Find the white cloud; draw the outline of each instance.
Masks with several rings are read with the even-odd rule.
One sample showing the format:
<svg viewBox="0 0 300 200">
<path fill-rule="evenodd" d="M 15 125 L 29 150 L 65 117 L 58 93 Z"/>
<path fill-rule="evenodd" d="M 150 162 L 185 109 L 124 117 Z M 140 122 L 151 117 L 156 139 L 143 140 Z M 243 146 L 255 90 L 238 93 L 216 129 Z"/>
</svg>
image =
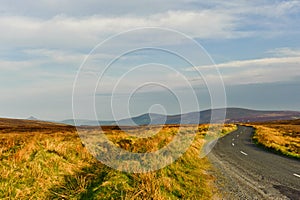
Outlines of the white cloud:
<svg viewBox="0 0 300 200">
<path fill-rule="evenodd" d="M 235 22 L 233 17 L 226 13 L 222 12 L 217 13 L 211 10 L 204 10 L 199 12 L 189 11 L 171 11 L 143 17 L 135 16 L 109 17 L 96 16 L 82 17 L 69 17 L 61 15 L 48 19 L 38 19 L 30 17 L 16 16 L 0 16 L 0 25 L 2 30 L 0 34 L 0 40 L 2 44 L 13 46 L 31 46 L 40 47 L 63 48 L 70 47 L 74 48 L 87 47 L 92 47 L 89 45 L 96 45 L 107 37 L 125 30 L 141 27 L 150 26 L 175 29 L 199 38 L 223 38 L 234 37 Z"/>
<path fill-rule="evenodd" d="M 261 66 L 259 67 L 266 66 L 270 66 L 273 64 L 282 64 L 280 65 L 287 64 L 299 64 L 300 62 L 300 57 L 281 57 L 279 58 L 276 57 L 272 58 L 264 58 L 260 59 L 244 60 L 231 61 L 231 62 L 217 64 L 213 66 L 212 65 L 200 66 L 196 67 L 198 70 L 209 69 L 213 68 L 214 66 L 221 69 L 224 68 L 235 68 L 252 67 Z M 193 71 L 193 68 L 190 68 L 186 70 L 189 71 Z"/>
<path fill-rule="evenodd" d="M 1 106 L 7 108 L 7 113 L 13 111 L 17 117 L 20 111 L 18 107 L 22 98 L 24 107 L 29 106 L 25 113 L 30 112 L 33 108 L 40 114 L 51 112 L 54 119 L 57 115 L 66 116 L 63 114 L 72 112 L 64 107 L 70 102 L 72 86 L 77 69 L 84 58 L 91 48 L 108 37 L 125 30 L 141 27 L 149 26 L 169 28 L 184 32 L 194 38 L 205 39 L 221 39 L 248 37 L 265 37 L 282 34 L 296 33 L 300 31 L 297 14 L 300 8 L 300 1 L 274 1 L 264 0 L 242 1 L 238 0 L 230 1 L 214 0 L 207 2 L 192 0 L 184 0 L 149 1 L 145 0 L 125 2 L 115 1 L 98 1 L 44 0 L 39 2 L 31 0 L 15 3 L 5 0 L 1 2 L 0 14 L 0 36 L 1 50 L 5 48 L 0 59 L 1 101 Z M 241 84 L 286 81 L 300 77 L 300 51 L 296 49 L 280 48 L 267 52 L 272 55 L 267 58 L 248 60 L 240 60 L 217 64 L 226 84 Z M 148 39 L 151 43 L 155 40 L 160 44 L 167 44 L 178 45 L 179 41 L 174 37 L 160 36 L 142 33 L 134 41 L 144 42 Z M 180 87 L 183 83 L 175 80 L 177 74 L 168 74 L 160 78 L 173 87 Z M 97 60 L 109 60 L 112 52 L 97 52 L 90 58 Z M 116 82 L 115 77 L 108 77 L 103 92 L 108 92 L 114 82 Z M 90 77 L 97 78 L 95 70 L 90 66 L 91 70 L 84 87 L 91 88 Z M 132 37 L 127 40 L 123 38 L 120 44 L 115 43 L 112 49 L 127 45 L 133 42 Z M 121 92 L 135 85 L 135 79 L 122 83 Z M 219 80 L 215 74 L 207 74 L 206 79 Z M 212 66 L 200 66 L 199 70 L 210 70 Z M 136 77 L 142 82 L 146 77 L 141 75 Z M 40 102 L 46 104 L 39 107 Z M 200 81 L 193 81 L 196 85 Z"/>
<path fill-rule="evenodd" d="M 27 69 L 33 67 L 39 66 L 39 65 L 43 63 L 40 61 L 8 61 L 2 60 L 4 61 L 0 61 L 0 69 L 2 73 L 6 71 L 16 71 L 24 69 Z"/>
<path fill-rule="evenodd" d="M 8 0 L 2 0 L 1 5 L 2 11 L 6 14 L 19 13 L 22 15 L 27 15 L 38 16 L 42 18 L 48 18 L 55 15 L 63 13 L 74 16 L 86 16 L 98 14 L 109 16 L 121 15 L 133 13 L 140 15 L 148 15 L 155 12 L 163 12 L 171 9 L 178 8 L 184 9 L 188 5 L 188 1 L 176 0 L 167 0 L 163 1 L 155 0 L 150 1 L 146 0 L 133 0 L 125 2 L 126 1 L 112 0 L 108 1 L 104 0 L 75 1 L 73 0 L 42 0 L 40 1 L 28 0 L 25 2 L 18 2 L 18 4 L 12 2 Z"/>
<path fill-rule="evenodd" d="M 85 58 L 86 54 L 74 52 L 70 52 L 61 50 L 49 49 L 24 49 L 26 50 L 21 50 L 20 54 L 26 58 L 22 59 L 14 60 L 10 59 L 6 59 L 0 60 L 0 69 L 3 75 L 6 72 L 15 72 L 23 75 L 25 71 L 32 73 L 42 71 L 45 73 L 55 67 L 61 67 L 61 71 L 68 71 L 72 70 L 75 71 L 79 68 L 80 64 Z"/>
<path fill-rule="evenodd" d="M 215 66 L 220 70 L 222 78 L 227 85 L 234 85 L 256 83 L 273 83 L 285 81 L 297 80 L 300 76 L 300 56 L 296 57 L 281 57 L 267 58 L 247 60 L 241 60 L 224 63 L 214 65 L 209 65 L 196 67 L 198 71 L 206 70 L 208 75 L 210 70 L 214 69 Z M 213 80 L 218 78 L 212 74 L 209 78 Z M 194 71 L 193 67 L 186 70 L 189 71 Z"/>
<path fill-rule="evenodd" d="M 271 50 L 266 53 L 268 53 L 275 56 L 280 57 L 300 57 L 300 50 L 298 49 L 294 49 L 286 47 L 284 48 L 278 48 Z"/>
<path fill-rule="evenodd" d="M 37 58 L 41 59 L 45 62 L 49 62 L 59 64 L 69 64 L 65 66 L 67 67 L 71 64 L 73 64 L 77 66 L 83 61 L 86 55 L 86 54 L 75 52 L 70 52 L 61 50 L 53 49 L 24 49 L 23 52 L 33 58 Z"/>
<path fill-rule="evenodd" d="M 81 3 L 70 1 L 63 1 L 64 9 L 46 18 L 34 16 L 29 12 L 25 15 L 18 15 L 21 7 L 16 10 L 8 3 L 4 3 L 7 10 L 9 10 L 8 14 L 0 16 L 0 28 L 1 26 L 0 40 L 1 44 L 13 48 L 19 47 L 26 48 L 50 48 L 73 49 L 91 48 L 111 35 L 130 29 L 148 26 L 169 28 L 181 31 L 195 38 L 200 38 L 204 39 L 211 38 L 216 39 L 236 38 L 253 36 L 260 37 L 277 34 L 290 31 L 295 32 L 299 31 L 295 26 L 295 18 L 288 16 L 300 9 L 300 1 L 294 1 L 271 3 L 267 1 L 241 1 L 231 1 L 230 3 L 216 0 L 208 3 L 187 0 L 183 2 L 174 2 L 175 7 L 161 10 L 157 9 L 145 14 L 126 12 L 120 15 L 109 15 L 109 12 L 104 12 L 84 14 L 80 14 L 80 9 L 84 9 L 93 10 L 97 3 L 99 8 L 99 2 L 96 1 Z M 57 9 L 60 10 L 61 5 L 51 1 L 44 1 L 37 3 L 30 2 L 26 5 L 21 6 L 25 8 L 39 9 L 43 8 L 47 10 Z M 78 10 L 79 14 L 69 15 L 67 11 L 72 8 Z M 109 2 L 113 10 L 119 3 Z M 144 5 L 136 2 L 138 7 Z M 180 7 L 183 3 L 186 7 Z"/>
<path fill-rule="evenodd" d="M 227 2 L 215 0 L 205 3 L 191 0 L 182 2 L 178 1 L 172 2 L 172 6 L 167 7 L 164 3 L 160 2 L 158 6 L 145 7 L 148 1 L 127 3 L 122 14 L 114 15 L 110 15 L 109 13 L 117 10 L 126 4 L 121 2 L 102 2 L 94 1 L 81 3 L 72 1 L 64 1 L 59 3 L 51 1 L 34 2 L 30 1 L 14 7 L 9 3 L 3 2 L 3 6 L 9 13 L 0 17 L 0 26 L 2 30 L 0 36 L 1 44 L 5 44 L 13 46 L 33 46 L 57 48 L 71 48 L 91 47 L 111 35 L 129 29 L 146 26 L 155 26 L 175 29 L 199 38 L 222 38 L 243 37 L 251 35 L 259 36 L 260 31 L 266 31 L 269 27 L 269 34 L 274 34 L 274 29 L 281 31 L 298 31 L 291 29 L 291 23 L 294 27 L 296 20 L 290 15 L 299 11 L 300 5 L 299 1 L 270 2 L 268 1 L 234 1 Z M 39 10 L 59 10 L 46 18 L 34 16 L 31 11 L 23 15 L 18 15 L 24 8 Z M 147 14 L 143 14 L 136 12 L 133 14 L 129 8 L 134 4 L 137 10 L 148 10 Z M 106 7 L 112 8 L 97 13 L 95 7 Z M 67 13 L 71 10 L 75 10 L 79 13 Z M 255 31 L 247 27 L 256 26 Z M 85 13 L 86 9 L 94 11 Z M 282 29 L 288 25 L 289 29 Z M 150 9 L 154 7 L 157 9 Z"/>
</svg>

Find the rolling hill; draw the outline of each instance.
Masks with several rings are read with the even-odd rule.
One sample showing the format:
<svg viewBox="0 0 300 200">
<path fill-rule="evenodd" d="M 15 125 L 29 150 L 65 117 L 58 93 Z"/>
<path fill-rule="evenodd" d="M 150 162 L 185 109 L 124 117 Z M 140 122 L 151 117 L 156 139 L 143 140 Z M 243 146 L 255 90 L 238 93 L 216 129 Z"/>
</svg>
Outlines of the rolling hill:
<svg viewBox="0 0 300 200">
<path fill-rule="evenodd" d="M 132 118 L 122 119 L 118 121 L 104 121 L 80 120 L 76 120 L 78 126 L 85 125 L 89 126 L 106 125 L 136 125 L 159 124 L 197 124 L 197 123 L 201 124 L 210 123 L 212 112 L 218 113 L 223 113 L 225 108 L 219 108 L 221 109 L 207 110 L 196 112 L 192 112 L 184 114 L 174 115 L 167 115 L 169 116 L 159 114 L 149 113 L 143 114 Z M 249 122 L 264 122 L 278 120 L 285 120 L 300 119 L 300 112 L 296 111 L 269 111 L 255 110 L 239 108 L 226 108 L 226 123 Z M 75 125 L 74 120 L 70 119 L 59 122 L 67 124 Z M 221 121 L 222 117 L 215 119 L 215 122 Z"/>
</svg>

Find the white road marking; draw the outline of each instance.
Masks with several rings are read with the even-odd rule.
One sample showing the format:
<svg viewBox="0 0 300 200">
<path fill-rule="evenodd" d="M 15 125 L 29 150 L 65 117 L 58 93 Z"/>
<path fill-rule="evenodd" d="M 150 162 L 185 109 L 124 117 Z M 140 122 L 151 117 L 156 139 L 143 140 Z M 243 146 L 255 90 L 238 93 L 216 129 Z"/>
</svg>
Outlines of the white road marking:
<svg viewBox="0 0 300 200">
<path fill-rule="evenodd" d="M 232 147 L 233 146 L 236 144 L 232 143 Z"/>
<path fill-rule="evenodd" d="M 300 175 L 299 175 L 295 173 L 293 175 L 299 178 L 300 178 Z"/>
<path fill-rule="evenodd" d="M 242 151 L 239 152 L 242 153 L 242 154 L 247 156 L 248 154 Z"/>
</svg>

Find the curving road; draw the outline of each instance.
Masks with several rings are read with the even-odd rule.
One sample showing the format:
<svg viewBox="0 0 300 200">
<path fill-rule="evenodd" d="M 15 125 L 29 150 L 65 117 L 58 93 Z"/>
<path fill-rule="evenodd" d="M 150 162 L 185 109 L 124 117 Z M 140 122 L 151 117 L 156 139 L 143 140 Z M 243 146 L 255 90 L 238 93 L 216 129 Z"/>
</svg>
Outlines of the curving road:
<svg viewBox="0 0 300 200">
<path fill-rule="evenodd" d="M 300 200 L 300 161 L 275 154 L 264 150 L 256 146 L 251 139 L 254 132 L 253 127 L 239 126 L 237 130 L 219 139 L 208 156 L 215 168 L 215 173 L 217 173 L 217 177 L 223 177 L 218 180 L 218 184 L 223 194 L 223 199 L 295 199 Z"/>
</svg>

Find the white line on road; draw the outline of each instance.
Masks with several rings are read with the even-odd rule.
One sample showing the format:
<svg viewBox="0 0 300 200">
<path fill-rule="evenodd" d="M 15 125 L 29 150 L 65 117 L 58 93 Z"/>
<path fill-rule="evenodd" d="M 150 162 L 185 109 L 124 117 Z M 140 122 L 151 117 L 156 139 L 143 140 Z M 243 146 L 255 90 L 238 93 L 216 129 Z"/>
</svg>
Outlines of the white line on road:
<svg viewBox="0 0 300 200">
<path fill-rule="evenodd" d="M 299 178 L 300 178 L 300 175 L 299 175 L 295 173 L 293 175 Z"/>
<path fill-rule="evenodd" d="M 239 152 L 242 153 L 242 154 L 247 156 L 248 154 L 242 151 Z"/>
<path fill-rule="evenodd" d="M 232 147 L 233 146 L 236 144 L 232 143 Z"/>
</svg>

